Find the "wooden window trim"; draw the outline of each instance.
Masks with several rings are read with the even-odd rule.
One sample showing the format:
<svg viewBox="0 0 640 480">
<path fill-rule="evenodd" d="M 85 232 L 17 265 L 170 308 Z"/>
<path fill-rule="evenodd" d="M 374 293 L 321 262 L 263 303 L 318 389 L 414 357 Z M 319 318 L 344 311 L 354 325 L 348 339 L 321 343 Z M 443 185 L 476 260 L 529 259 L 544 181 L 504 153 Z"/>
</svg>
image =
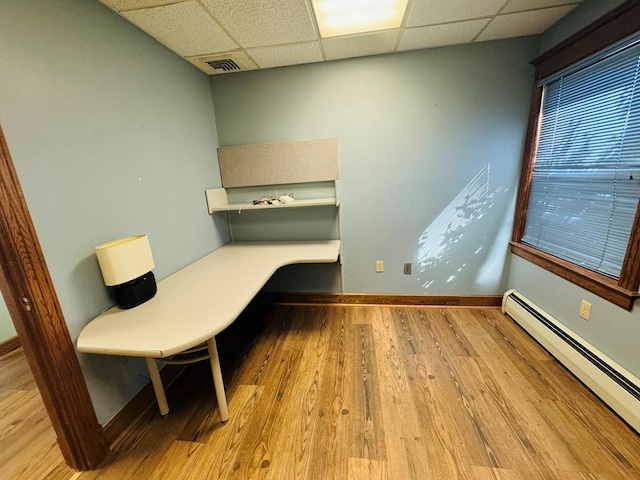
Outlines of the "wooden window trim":
<svg viewBox="0 0 640 480">
<path fill-rule="evenodd" d="M 534 83 L 516 206 L 513 234 L 511 244 L 511 252 L 627 310 L 631 310 L 636 299 L 640 297 L 637 290 L 640 286 L 640 203 L 637 210 L 620 276 L 616 279 L 586 269 L 564 260 L 540 251 L 522 242 L 527 214 L 540 122 L 540 113 L 543 88 L 538 86 L 539 80 L 559 71 L 568 66 L 595 53 L 612 44 L 640 31 L 640 0 L 629 0 L 538 57 L 531 63 L 535 68 Z"/>
<path fill-rule="evenodd" d="M 597 273 L 541 251 L 523 243 L 511 242 L 511 252 L 603 298 L 630 311 L 634 302 L 638 298 L 638 294 L 621 286 L 617 280 Z"/>
</svg>

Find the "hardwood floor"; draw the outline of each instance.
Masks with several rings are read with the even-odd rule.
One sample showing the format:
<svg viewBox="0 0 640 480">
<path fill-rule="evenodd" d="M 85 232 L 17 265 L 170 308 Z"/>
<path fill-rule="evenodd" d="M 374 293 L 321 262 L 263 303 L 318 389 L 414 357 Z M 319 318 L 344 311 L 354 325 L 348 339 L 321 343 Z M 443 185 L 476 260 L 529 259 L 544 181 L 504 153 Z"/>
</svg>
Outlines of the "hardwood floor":
<svg viewBox="0 0 640 480">
<path fill-rule="evenodd" d="M 640 479 L 640 437 L 587 390 L 498 309 L 358 306 L 280 306 L 269 307 L 267 313 L 246 315 L 218 339 L 226 382 L 231 417 L 227 425 L 220 425 L 207 365 L 193 367 L 169 395 L 172 412 L 162 419 L 155 408 L 147 413 L 142 423 L 117 442 L 101 469 L 81 474 L 80 480 L 131 479 L 348 479 L 481 479 L 590 479 L 595 480 Z"/>
<path fill-rule="evenodd" d="M 22 350 L 22 348 L 0 357 L 0 480 L 68 480 L 76 473 L 66 465 L 56 442 L 56 437 Z"/>
</svg>

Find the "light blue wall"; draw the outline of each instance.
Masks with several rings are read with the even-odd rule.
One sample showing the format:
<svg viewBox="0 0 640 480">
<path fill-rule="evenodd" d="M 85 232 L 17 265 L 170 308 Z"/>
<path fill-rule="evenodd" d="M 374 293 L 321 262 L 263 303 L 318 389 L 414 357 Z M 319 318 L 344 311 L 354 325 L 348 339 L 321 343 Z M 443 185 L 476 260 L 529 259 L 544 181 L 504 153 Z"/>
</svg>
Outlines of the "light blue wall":
<svg viewBox="0 0 640 480">
<path fill-rule="evenodd" d="M 562 323 L 631 372 L 640 378 L 640 355 L 638 355 L 638 340 L 640 336 L 640 311 L 637 305 L 631 313 L 599 297 L 517 256 L 513 256 L 510 263 L 509 286 L 516 289 Z M 592 304 L 589 321 L 585 321 L 578 315 L 581 298 Z"/>
<path fill-rule="evenodd" d="M 518 290 L 560 321 L 637 376 L 640 376 L 640 355 L 638 355 L 638 338 L 640 338 L 640 310 L 636 304 L 632 311 L 628 312 L 553 274 L 516 256 L 512 256 L 508 282 L 509 286 Z M 600 17 L 621 2 L 612 0 L 606 1 L 586 1 L 578 7 L 542 37 L 543 45 L 549 47 Z M 581 298 L 592 303 L 591 315 L 589 321 L 582 320 L 578 314 Z"/>
<path fill-rule="evenodd" d="M 525 38 L 395 54 L 213 77 L 211 81 L 220 145 L 227 145 L 304 139 L 330 136 L 338 138 L 340 153 L 341 235 L 343 242 L 344 292 L 437 294 L 502 293 L 507 285 L 505 260 L 512 221 L 512 205 L 521 156 L 533 73 L 528 63 L 538 53 L 538 38 Z M 402 263 L 422 261 L 423 267 L 414 264 L 414 275 L 403 275 Z M 385 261 L 385 273 L 375 274 L 375 260 Z M 298 289 L 314 288 L 301 277 Z M 288 228 L 305 231 L 304 220 Z M 316 215 L 310 208 L 303 213 L 311 218 Z"/>
<path fill-rule="evenodd" d="M 5 303 L 0 296 L 0 343 L 3 341 L 15 336 L 16 336 L 16 332 L 12 322 L 8 311 Z"/>
<path fill-rule="evenodd" d="M 148 233 L 156 263 L 155 273 L 160 279 L 211 251 L 227 240 L 226 224 L 207 215 L 203 189 L 220 186 L 216 152 L 216 128 L 208 77 L 97 2 L 82 0 L 4 0 L 0 16 L 0 119 L 73 340 L 85 324 L 110 304 L 93 251 L 94 245 L 125 235 Z M 146 382 L 144 362 L 109 356 L 79 355 L 100 422 L 107 422 Z"/>
</svg>

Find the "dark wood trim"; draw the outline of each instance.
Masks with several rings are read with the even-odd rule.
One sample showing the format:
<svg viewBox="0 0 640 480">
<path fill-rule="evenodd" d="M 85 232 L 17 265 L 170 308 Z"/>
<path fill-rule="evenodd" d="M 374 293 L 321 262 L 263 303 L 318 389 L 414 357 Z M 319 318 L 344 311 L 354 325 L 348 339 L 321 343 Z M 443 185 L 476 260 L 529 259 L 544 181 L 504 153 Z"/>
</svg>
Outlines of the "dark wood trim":
<svg viewBox="0 0 640 480">
<path fill-rule="evenodd" d="M 636 213 L 626 251 L 624 260 L 621 271 L 619 284 L 621 288 L 637 291 L 640 284 L 640 201 L 636 209 Z"/>
<path fill-rule="evenodd" d="M 617 280 L 578 266 L 572 263 L 551 255 L 547 254 L 527 245 L 515 242 L 511 242 L 511 252 L 581 287 L 586 289 L 599 296 L 627 310 L 631 310 L 636 299 L 640 297 L 638 293 L 628 289 L 623 288 L 617 284 Z"/>
<path fill-rule="evenodd" d="M 157 405 L 155 396 L 152 385 L 150 381 L 103 427 L 105 438 L 111 447 L 115 442 L 138 424 L 143 415 L 148 409 Z M 167 365 L 161 371 L 161 377 L 166 390 L 170 388 L 187 367 L 183 365 Z"/>
<path fill-rule="evenodd" d="M 59 445 L 66 462 L 73 468 L 83 470 L 95 468 L 106 456 L 108 449 L 102 429 L 97 420 L 70 336 L 58 300 L 4 136 L 0 126 L 0 287 L 29 364 L 56 433 Z"/>
<path fill-rule="evenodd" d="M 377 294 L 343 293 L 275 293 L 267 292 L 260 294 L 259 300 L 265 303 L 314 304 L 326 305 L 331 304 L 356 304 L 361 305 L 365 304 L 382 305 L 415 306 L 449 306 L 472 307 L 496 307 L 501 305 L 503 295 L 419 295 L 397 294 Z"/>
<path fill-rule="evenodd" d="M 14 336 L 0 343 L 0 357 L 1 357 L 19 349 L 21 345 L 19 340 L 17 336 Z"/>
<path fill-rule="evenodd" d="M 524 233 L 525 226 L 530 194 L 534 163 L 536 154 L 541 117 L 542 95 L 543 89 L 538 86 L 538 78 L 536 75 L 534 81 L 527 130 L 517 196 L 512 240 L 516 241 L 520 241 Z"/>
<path fill-rule="evenodd" d="M 637 291 L 640 284 L 640 205 L 638 206 L 619 280 L 614 279 L 591 271 L 538 250 L 521 242 L 524 233 L 540 124 L 543 89 L 538 86 L 539 79 L 546 77 L 639 31 L 640 31 L 640 0 L 628 0 L 602 17 L 540 56 L 532 62 L 536 69 L 535 81 L 532 98 L 516 206 L 511 246 L 512 253 L 522 257 L 585 289 L 630 311 L 638 295 Z"/>
<path fill-rule="evenodd" d="M 628 0 L 578 32 L 541 55 L 532 62 L 540 78 L 546 77 L 568 66 L 601 50 L 606 47 L 635 33 L 640 30 L 640 0 Z"/>
</svg>

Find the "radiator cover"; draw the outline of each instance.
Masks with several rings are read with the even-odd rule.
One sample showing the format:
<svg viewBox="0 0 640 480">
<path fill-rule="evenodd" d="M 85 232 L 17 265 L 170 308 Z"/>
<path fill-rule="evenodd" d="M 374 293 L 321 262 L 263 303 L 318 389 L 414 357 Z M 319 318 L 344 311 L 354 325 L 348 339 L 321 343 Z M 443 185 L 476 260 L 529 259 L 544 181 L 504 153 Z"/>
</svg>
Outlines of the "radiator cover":
<svg viewBox="0 0 640 480">
<path fill-rule="evenodd" d="M 565 326 L 516 290 L 509 290 L 503 295 L 502 311 L 516 322 L 608 405 L 634 429 L 640 433 L 640 380 L 592 345 Z"/>
</svg>

